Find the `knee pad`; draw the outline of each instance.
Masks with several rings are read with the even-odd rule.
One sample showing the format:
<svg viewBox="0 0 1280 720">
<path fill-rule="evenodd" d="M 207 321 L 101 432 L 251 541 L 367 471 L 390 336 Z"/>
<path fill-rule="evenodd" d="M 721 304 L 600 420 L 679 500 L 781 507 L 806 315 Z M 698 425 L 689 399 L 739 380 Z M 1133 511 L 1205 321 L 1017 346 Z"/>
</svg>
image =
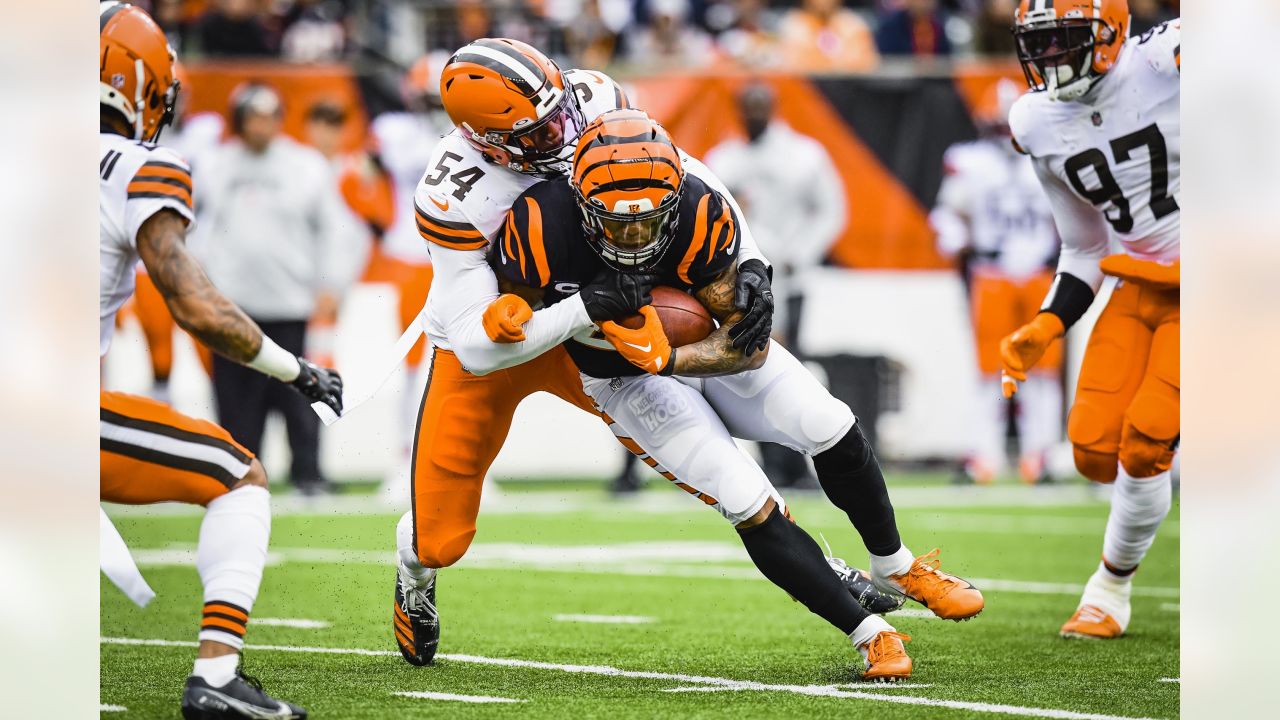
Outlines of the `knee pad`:
<svg viewBox="0 0 1280 720">
<path fill-rule="evenodd" d="M 1126 414 L 1121 436 L 1119 458 L 1126 471 L 1135 478 L 1149 477 L 1169 469 L 1172 462 L 1174 445 L 1180 430 L 1180 399 L 1178 389 L 1155 379 L 1150 378 L 1132 402 Z"/>
<path fill-rule="evenodd" d="M 813 393 L 806 399 L 791 397 L 786 393 L 771 393 L 765 404 L 765 416 L 780 430 L 791 439 L 792 449 L 813 456 L 828 449 L 846 435 L 855 422 L 855 417 L 848 405 L 821 388 L 821 394 Z M 803 402 L 803 407 L 796 408 L 797 401 Z"/>
<path fill-rule="evenodd" d="M 1151 477 L 1170 469 L 1174 453 L 1172 440 L 1162 441 L 1147 436 L 1127 423 L 1123 431 L 1119 454 L 1119 461 L 1129 475 L 1135 478 L 1144 478 Z"/>
<path fill-rule="evenodd" d="M 1074 449 L 1075 464 L 1079 472 L 1091 481 L 1101 483 L 1112 483 L 1116 478 L 1118 472 L 1117 455 L 1113 453 L 1102 453 L 1083 448 L 1077 445 Z"/>
</svg>

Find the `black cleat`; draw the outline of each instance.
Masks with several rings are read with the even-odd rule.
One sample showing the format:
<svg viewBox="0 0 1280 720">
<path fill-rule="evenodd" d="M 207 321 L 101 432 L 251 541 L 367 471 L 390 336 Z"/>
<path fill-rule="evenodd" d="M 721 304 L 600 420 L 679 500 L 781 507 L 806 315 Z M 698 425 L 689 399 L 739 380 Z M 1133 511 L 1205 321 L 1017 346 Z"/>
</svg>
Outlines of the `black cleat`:
<svg viewBox="0 0 1280 720">
<path fill-rule="evenodd" d="M 844 583 L 855 600 L 870 613 L 881 615 L 899 609 L 903 603 L 903 598 L 883 591 L 875 586 L 869 574 L 862 570 L 848 566 L 844 561 L 838 558 L 828 557 L 828 563 Z"/>
<path fill-rule="evenodd" d="M 435 605 L 436 575 L 432 577 L 425 587 L 415 587 L 397 572 L 393 611 L 393 630 L 399 650 L 406 661 L 415 666 L 432 665 L 440 637 L 439 615 Z"/>
<path fill-rule="evenodd" d="M 181 704 L 182 717 L 186 720 L 216 720 L 246 718 L 265 720 L 304 720 L 308 713 L 298 706 L 273 698 L 264 692 L 260 684 L 256 679 L 237 670 L 236 676 L 223 687 L 211 687 L 202 677 L 188 676 Z"/>
</svg>

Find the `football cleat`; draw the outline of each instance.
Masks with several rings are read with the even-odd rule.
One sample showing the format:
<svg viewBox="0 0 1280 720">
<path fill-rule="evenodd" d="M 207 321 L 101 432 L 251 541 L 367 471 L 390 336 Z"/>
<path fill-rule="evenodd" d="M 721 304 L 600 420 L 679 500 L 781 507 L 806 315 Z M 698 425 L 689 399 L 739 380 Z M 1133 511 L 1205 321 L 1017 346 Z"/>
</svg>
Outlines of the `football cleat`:
<svg viewBox="0 0 1280 720">
<path fill-rule="evenodd" d="M 841 558 L 827 557 L 830 566 L 840 578 L 856 601 L 869 612 L 880 615 L 899 609 L 903 603 L 902 598 L 893 594 L 885 592 L 876 587 L 869 574 L 862 570 L 850 567 Z"/>
<path fill-rule="evenodd" d="M 1116 639 L 1126 631 L 1131 612 L 1130 599 L 1132 585 L 1128 580 L 1118 580 L 1101 565 L 1087 582 L 1079 606 L 1073 615 L 1061 628 L 1060 635 L 1065 638 L 1102 639 Z"/>
<path fill-rule="evenodd" d="M 863 654 L 868 666 L 862 676 L 863 680 L 875 682 L 893 682 L 910 678 L 914 664 L 905 650 L 904 643 L 912 638 L 908 635 L 894 631 L 885 631 L 877 634 L 866 644 L 857 648 Z"/>
<path fill-rule="evenodd" d="M 416 666 L 432 665 L 440 637 L 439 615 L 435 605 L 435 591 L 437 574 L 433 574 L 425 586 L 419 587 L 410 582 L 405 576 L 397 571 L 397 577 L 393 609 L 393 631 L 399 649 L 406 662 Z"/>
<path fill-rule="evenodd" d="M 1113 616 L 1100 608 L 1092 605 L 1082 605 L 1062 627 L 1059 634 L 1064 638 L 1087 639 L 1112 639 L 1119 638 L 1125 631 Z"/>
<path fill-rule="evenodd" d="M 213 687 L 202 678 L 192 675 L 187 679 L 181 704 L 182 717 L 186 720 L 219 720 L 237 718 L 250 718 L 262 720 L 304 720 L 308 714 L 303 708 L 271 697 L 263 690 L 259 681 L 238 669 L 233 679 L 221 687 Z"/>
<path fill-rule="evenodd" d="M 889 576 L 888 583 L 910 598 L 924 605 L 938 617 L 957 621 L 969 619 L 981 612 L 985 604 L 982 594 L 968 581 L 940 570 L 939 549 L 935 549 L 928 554 L 915 558 L 907 573 Z"/>
</svg>

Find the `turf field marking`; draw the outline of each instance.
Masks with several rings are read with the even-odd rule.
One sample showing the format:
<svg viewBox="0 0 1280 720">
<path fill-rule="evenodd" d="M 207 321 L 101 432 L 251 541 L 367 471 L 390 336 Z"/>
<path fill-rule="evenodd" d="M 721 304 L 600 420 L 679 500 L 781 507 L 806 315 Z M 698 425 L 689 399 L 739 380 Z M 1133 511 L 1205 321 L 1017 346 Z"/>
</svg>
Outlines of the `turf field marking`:
<svg viewBox="0 0 1280 720">
<path fill-rule="evenodd" d="M 1159 682 L 1166 683 L 1180 683 L 1180 678 L 1172 678 L 1166 677 L 1164 678 L 1159 678 Z"/>
<path fill-rule="evenodd" d="M 265 618 L 253 617 L 251 622 L 255 625 L 285 627 L 299 629 L 324 629 L 330 627 L 330 622 L 308 619 L 286 618 Z"/>
<path fill-rule="evenodd" d="M 438 654 L 438 658 L 453 662 L 565 672 L 637 679 L 659 680 L 715 686 L 726 688 L 784 692 L 815 696 L 845 698 L 969 711 L 1063 720 L 1151 720 L 1146 718 L 1084 713 L 1067 710 L 928 698 L 916 696 L 884 694 L 862 690 L 846 691 L 834 686 L 811 686 L 777 685 L 724 678 L 649 671 L 630 671 L 609 666 L 564 664 L 506 658 L 494 658 L 462 654 Z M 343 654 L 367 656 L 399 656 L 399 651 L 381 650 L 263 645 L 245 645 L 248 650 L 327 654 Z M 196 647 L 198 643 L 191 641 L 102 637 L 99 643 L 121 645 L 179 647 Z"/>
<path fill-rule="evenodd" d="M 573 622 L 603 624 L 646 624 L 654 622 L 655 618 L 648 616 L 624 615 L 565 614 L 555 614 L 552 619 L 561 622 Z"/>
<path fill-rule="evenodd" d="M 1160 603 L 1159 609 L 1163 611 L 1174 612 L 1180 612 L 1180 603 Z"/>
<path fill-rule="evenodd" d="M 487 696 L 462 695 L 449 693 L 418 691 L 393 692 L 394 696 L 418 699 L 467 702 L 465 703 L 517 703 L 526 702 L 526 700 Z"/>
<path fill-rule="evenodd" d="M 100 712 L 124 712 L 128 709 L 124 706 L 108 704 L 100 704 L 99 708 Z"/>
<path fill-rule="evenodd" d="M 932 619 L 939 619 L 933 612 L 921 609 L 909 609 L 900 609 L 892 611 L 889 615 L 894 618 L 909 618 Z"/>
<path fill-rule="evenodd" d="M 812 695 L 814 691 L 828 689 L 838 690 L 842 688 L 856 688 L 860 690 L 890 690 L 931 688 L 934 684 L 924 683 L 868 683 L 856 686 L 821 685 L 801 686 L 784 686 L 790 688 L 794 688 L 793 692 Z M 662 692 L 676 693 L 681 692 L 719 692 L 749 690 L 766 690 L 776 687 L 765 684 L 749 684 L 744 681 L 742 686 L 725 687 L 717 686 L 684 686 L 666 689 Z"/>
</svg>

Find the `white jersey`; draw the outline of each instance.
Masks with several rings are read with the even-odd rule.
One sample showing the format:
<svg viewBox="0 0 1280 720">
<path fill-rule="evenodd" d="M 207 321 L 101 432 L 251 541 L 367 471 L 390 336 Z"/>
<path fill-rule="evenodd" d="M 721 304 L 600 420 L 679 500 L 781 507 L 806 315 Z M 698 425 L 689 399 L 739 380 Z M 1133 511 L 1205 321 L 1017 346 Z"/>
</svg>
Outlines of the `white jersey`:
<svg viewBox="0 0 1280 720">
<path fill-rule="evenodd" d="M 975 266 L 996 271 L 1002 275 L 1021 280 L 1047 268 L 1057 253 L 1059 241 L 1048 202 L 1029 158 L 1016 152 L 1007 139 L 984 139 L 951 146 L 944 155 L 945 175 L 939 191 L 937 206 L 929 217 L 938 237 L 938 248 L 949 256 L 968 248 L 973 249 Z"/>
<path fill-rule="evenodd" d="M 146 220 L 162 209 L 170 209 L 178 213 L 190 223 L 194 223 L 191 174 L 187 163 L 174 150 L 108 133 L 101 133 L 100 138 L 100 356 L 105 356 L 112 338 L 116 313 L 133 293 L 135 284 L 135 266 L 138 262 L 137 233 Z"/>
<path fill-rule="evenodd" d="M 394 194 L 394 214 L 392 222 L 383 234 L 382 251 L 396 259 L 413 264 L 426 264 L 431 261 L 427 245 L 417 230 L 414 209 L 415 189 L 427 169 L 436 146 L 451 128 L 446 117 L 444 126 L 427 115 L 405 112 L 380 114 L 371 124 L 371 132 L 377 143 L 379 159 L 389 174 Z"/>
<path fill-rule="evenodd" d="M 435 271 L 426 307 L 426 331 L 433 346 L 455 351 L 462 365 L 473 373 L 482 374 L 524 363 L 592 325 L 578 295 L 539 312 L 525 325 L 526 341 L 503 345 L 489 341 L 481 322 L 482 313 L 499 294 L 496 277 L 487 263 L 487 249 L 514 201 L 540 179 L 491 164 L 456 129 L 438 142 L 414 196 L 416 228 L 428 245 Z M 626 101 L 621 89 L 610 77 L 596 71 L 570 70 L 563 73 L 588 123 Z M 733 203 L 726 189 L 702 163 L 682 153 L 685 169 L 704 180 Z M 745 223 L 741 223 L 739 261 L 759 256 Z"/>
<path fill-rule="evenodd" d="M 1019 99 L 1010 112 L 1010 126 L 1019 145 L 1032 157 L 1036 171 L 1049 198 L 1063 242 L 1059 270 L 1077 276 L 1097 290 L 1103 277 L 1097 265 L 1113 241 L 1130 255 L 1143 260 L 1171 262 L 1180 258 L 1180 20 L 1173 20 L 1126 42 L 1113 69 L 1078 101 L 1053 101 L 1044 93 L 1030 93 Z"/>
</svg>

